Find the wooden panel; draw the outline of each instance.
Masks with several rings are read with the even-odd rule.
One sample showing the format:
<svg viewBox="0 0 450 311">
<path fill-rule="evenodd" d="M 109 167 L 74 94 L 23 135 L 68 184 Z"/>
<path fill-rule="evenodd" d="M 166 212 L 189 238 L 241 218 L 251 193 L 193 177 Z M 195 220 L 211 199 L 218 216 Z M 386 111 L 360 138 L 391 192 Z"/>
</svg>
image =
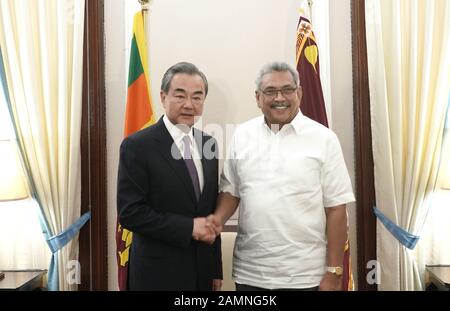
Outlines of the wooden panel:
<svg viewBox="0 0 450 311">
<path fill-rule="evenodd" d="M 81 278 L 80 290 L 107 290 L 107 200 L 106 149 L 106 128 L 105 95 L 104 62 L 104 21 L 103 14 L 104 0 L 86 0 L 85 18 L 83 81 L 83 108 L 81 142 L 82 164 L 82 213 L 91 210 L 91 221 L 80 231 L 80 250 Z"/>
<path fill-rule="evenodd" d="M 374 177 L 371 128 L 370 108 L 366 42 L 365 23 L 365 11 L 364 0 L 352 0 L 351 4 L 352 32 L 353 72 L 354 129 L 355 135 L 355 159 L 356 169 L 355 173 L 356 185 L 357 231 L 358 261 L 358 290 L 377 290 L 377 286 L 368 284 L 366 280 L 366 276 L 369 271 L 366 266 L 369 261 L 376 259 L 376 219 L 372 209 L 375 204 Z"/>
</svg>

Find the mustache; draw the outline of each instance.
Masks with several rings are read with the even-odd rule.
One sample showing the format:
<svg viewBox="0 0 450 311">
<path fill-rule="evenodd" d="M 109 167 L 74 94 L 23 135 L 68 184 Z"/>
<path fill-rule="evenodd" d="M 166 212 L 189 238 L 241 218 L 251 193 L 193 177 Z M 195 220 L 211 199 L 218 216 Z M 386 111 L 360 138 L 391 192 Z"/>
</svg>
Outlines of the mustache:
<svg viewBox="0 0 450 311">
<path fill-rule="evenodd" d="M 290 107 L 290 104 L 286 102 L 275 102 L 271 103 L 270 107 L 273 108 L 288 107 Z"/>
</svg>

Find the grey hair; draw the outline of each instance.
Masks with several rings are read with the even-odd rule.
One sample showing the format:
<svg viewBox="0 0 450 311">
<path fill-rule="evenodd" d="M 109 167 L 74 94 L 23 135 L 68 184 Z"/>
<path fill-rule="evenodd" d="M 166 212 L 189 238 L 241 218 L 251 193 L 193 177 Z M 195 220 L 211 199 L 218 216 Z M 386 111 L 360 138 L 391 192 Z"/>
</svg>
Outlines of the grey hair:
<svg viewBox="0 0 450 311">
<path fill-rule="evenodd" d="M 208 82 L 206 77 L 194 64 L 187 62 L 179 62 L 168 69 L 165 73 L 162 79 L 161 84 L 161 91 L 167 94 L 169 91 L 171 82 L 173 78 L 176 74 L 182 73 L 192 75 L 197 75 L 201 77 L 204 83 L 205 87 L 205 97 L 208 92 Z"/>
<path fill-rule="evenodd" d="M 263 76 L 269 73 L 278 72 L 289 72 L 291 75 L 294 81 L 296 86 L 300 86 L 300 80 L 299 75 L 296 69 L 284 62 L 272 62 L 263 66 L 261 70 L 259 72 L 255 81 L 256 85 L 259 90 L 261 89 Z"/>
</svg>

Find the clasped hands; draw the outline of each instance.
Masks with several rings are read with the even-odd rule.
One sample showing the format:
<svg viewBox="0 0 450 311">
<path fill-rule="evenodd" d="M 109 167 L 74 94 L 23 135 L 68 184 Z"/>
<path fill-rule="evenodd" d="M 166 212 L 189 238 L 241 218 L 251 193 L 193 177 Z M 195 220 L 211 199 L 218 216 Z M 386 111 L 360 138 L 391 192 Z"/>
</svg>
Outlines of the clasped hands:
<svg viewBox="0 0 450 311">
<path fill-rule="evenodd" d="M 208 215 L 210 216 L 204 217 L 200 217 L 194 218 L 193 232 L 192 235 L 193 239 L 204 242 L 208 244 L 213 244 L 216 238 L 221 232 L 223 228 L 222 222 L 220 221 L 219 217 L 213 214 Z"/>
</svg>

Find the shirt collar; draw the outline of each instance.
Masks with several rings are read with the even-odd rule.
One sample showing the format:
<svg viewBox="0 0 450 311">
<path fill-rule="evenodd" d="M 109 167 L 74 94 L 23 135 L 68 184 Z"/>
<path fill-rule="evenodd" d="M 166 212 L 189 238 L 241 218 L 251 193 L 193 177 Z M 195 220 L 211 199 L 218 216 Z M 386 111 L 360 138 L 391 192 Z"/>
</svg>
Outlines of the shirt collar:
<svg viewBox="0 0 450 311">
<path fill-rule="evenodd" d="M 291 122 L 291 123 L 285 125 L 283 128 L 288 127 L 293 128 L 296 134 L 299 134 L 301 129 L 302 121 L 303 118 L 305 118 L 300 109 L 299 110 L 297 114 Z M 265 121 L 264 115 L 262 115 L 260 121 L 261 126 L 267 130 L 267 131 L 272 132 L 271 130 Z"/>
<path fill-rule="evenodd" d="M 187 133 L 184 132 L 170 121 L 166 115 L 163 116 L 163 121 L 166 127 L 169 132 L 175 143 L 179 144 L 182 140 L 185 135 L 187 135 L 190 137 L 191 145 L 193 142 L 193 131 L 192 129 Z"/>
<path fill-rule="evenodd" d="M 296 133 L 297 134 L 301 133 L 300 132 L 303 119 L 305 118 L 300 109 L 299 110 L 297 114 L 291 122 L 290 124 L 291 124 L 294 129 Z"/>
</svg>

